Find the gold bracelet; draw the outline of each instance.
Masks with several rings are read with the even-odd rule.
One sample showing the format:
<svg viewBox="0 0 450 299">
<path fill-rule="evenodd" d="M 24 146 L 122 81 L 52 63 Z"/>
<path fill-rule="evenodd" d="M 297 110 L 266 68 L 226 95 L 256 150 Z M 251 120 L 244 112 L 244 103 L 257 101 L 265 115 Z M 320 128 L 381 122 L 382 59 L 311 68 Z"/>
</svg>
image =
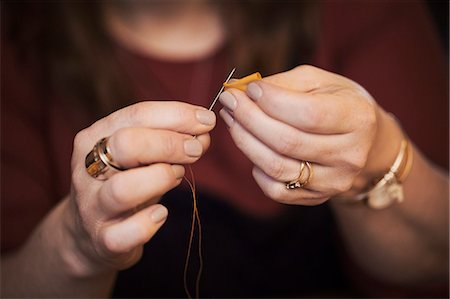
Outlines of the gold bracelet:
<svg viewBox="0 0 450 299">
<path fill-rule="evenodd" d="M 401 143 L 400 150 L 393 164 L 388 172 L 368 191 L 355 197 L 356 200 L 365 200 L 368 207 L 375 209 L 383 209 L 388 207 L 395 203 L 399 203 L 404 200 L 404 196 L 402 183 L 405 181 L 412 167 L 413 159 L 413 151 L 409 141 L 405 138 Z"/>
</svg>

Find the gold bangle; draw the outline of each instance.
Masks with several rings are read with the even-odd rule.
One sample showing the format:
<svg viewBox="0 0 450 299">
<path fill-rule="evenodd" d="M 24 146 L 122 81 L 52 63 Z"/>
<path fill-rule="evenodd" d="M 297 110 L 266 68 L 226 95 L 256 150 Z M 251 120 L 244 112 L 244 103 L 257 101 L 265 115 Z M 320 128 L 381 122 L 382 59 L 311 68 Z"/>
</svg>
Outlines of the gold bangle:
<svg viewBox="0 0 450 299">
<path fill-rule="evenodd" d="M 405 164 L 402 170 L 398 175 L 398 178 L 401 183 L 402 183 L 405 181 L 409 174 L 411 170 L 413 162 L 413 149 L 409 142 L 408 142 L 406 150 L 406 156 L 405 160 L 406 160 Z"/>
<path fill-rule="evenodd" d="M 413 159 L 413 153 L 412 148 L 408 140 L 404 139 L 401 144 L 399 153 L 389 171 L 376 183 L 373 188 L 365 193 L 358 196 L 359 199 L 364 198 L 368 207 L 375 209 L 383 209 L 397 202 L 399 203 L 404 200 L 403 188 L 402 184 L 406 179 L 409 174 L 412 167 Z"/>
</svg>

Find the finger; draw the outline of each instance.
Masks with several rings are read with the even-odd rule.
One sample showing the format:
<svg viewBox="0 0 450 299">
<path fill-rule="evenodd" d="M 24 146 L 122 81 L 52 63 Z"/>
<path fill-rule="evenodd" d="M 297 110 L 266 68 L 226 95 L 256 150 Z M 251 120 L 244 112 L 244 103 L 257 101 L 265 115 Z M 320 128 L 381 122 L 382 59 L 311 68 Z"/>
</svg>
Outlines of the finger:
<svg viewBox="0 0 450 299">
<path fill-rule="evenodd" d="M 298 176 L 300 163 L 298 160 L 287 157 L 277 153 L 252 135 L 238 123 L 234 123 L 229 129 L 232 138 L 237 147 L 257 166 L 263 170 L 269 176 L 278 181 L 289 181 Z M 228 119 L 232 116 L 223 108 L 219 113 L 222 118 Z"/>
<path fill-rule="evenodd" d="M 159 204 L 155 204 L 136 213 L 123 221 L 117 222 L 104 228 L 100 233 L 104 247 L 109 254 L 113 255 L 130 252 L 137 247 L 146 243 L 152 238 L 164 223 L 167 217 L 168 213 L 167 209 L 163 206 Z"/>
<path fill-rule="evenodd" d="M 161 163 L 157 163 L 149 166 L 131 169 L 126 171 L 120 172 L 105 181 L 98 192 L 98 200 L 96 204 L 96 209 L 103 220 L 110 219 L 118 216 L 145 203 L 153 203 L 159 200 L 160 197 L 168 191 L 177 186 L 181 181 L 184 175 L 184 167 L 179 165 L 172 165 Z"/>
<path fill-rule="evenodd" d="M 91 148 L 100 138 L 109 136 L 121 128 L 128 127 L 144 127 L 156 129 L 163 129 L 170 130 L 191 135 L 200 135 L 209 132 L 215 125 L 216 118 L 214 112 L 209 111 L 205 108 L 181 102 L 167 101 L 149 101 L 147 102 L 141 102 L 124 108 L 119 110 L 96 122 L 82 134 L 86 142 L 85 149 Z"/>
<path fill-rule="evenodd" d="M 322 164 L 328 164 L 333 162 L 341 151 L 346 148 L 345 135 L 320 135 L 304 132 L 272 118 L 265 113 L 251 101 L 247 99 L 239 102 L 239 106 L 233 112 L 233 119 L 258 139 L 276 152 L 283 155 L 299 160 L 303 160 L 310 161 Z M 228 126 L 231 128 L 233 122 Z"/>
<path fill-rule="evenodd" d="M 230 131 L 232 137 L 237 146 L 252 162 L 257 168 L 261 170 L 274 181 L 282 183 L 284 187 L 286 182 L 294 180 L 299 177 L 301 170 L 301 162 L 278 154 L 262 143 L 243 128 L 237 122 Z M 319 192 L 324 196 L 331 196 L 348 191 L 351 187 L 353 183 L 353 179 L 357 172 L 347 168 L 330 167 L 312 163 L 313 173 L 308 183 L 304 188 L 313 191 Z M 220 111 L 221 116 L 227 111 Z"/>
<path fill-rule="evenodd" d="M 265 77 L 261 80 L 280 87 L 303 92 L 310 92 L 322 88 L 338 81 L 341 85 L 352 86 L 352 81 L 341 76 L 324 70 L 310 65 L 300 65 L 288 71 Z"/>
<path fill-rule="evenodd" d="M 158 162 L 177 164 L 186 164 L 195 162 L 205 151 L 209 144 L 209 135 L 205 134 L 195 138 L 191 135 L 179 133 L 167 130 L 159 130 L 144 128 L 124 128 L 117 131 L 109 138 L 108 143 L 111 155 L 116 163 L 121 167 L 126 169 L 150 164 Z"/>
<path fill-rule="evenodd" d="M 301 205 L 312 206 L 322 204 L 330 198 L 326 194 L 301 188 L 293 189 L 287 189 L 285 184 L 274 180 L 266 174 L 260 169 L 254 166 L 252 173 L 254 179 L 266 196 L 280 203 Z"/>
<path fill-rule="evenodd" d="M 295 91 L 264 82 L 263 81 L 249 83 L 247 91 L 248 97 L 254 101 L 258 107 L 268 115 L 273 118 L 306 132 L 321 134 L 338 134 L 350 132 L 354 126 L 355 115 L 360 103 L 350 96 L 344 97 L 332 91 L 324 93 L 318 93 L 314 94 Z M 246 100 L 241 93 L 234 93 L 239 103 Z"/>
</svg>

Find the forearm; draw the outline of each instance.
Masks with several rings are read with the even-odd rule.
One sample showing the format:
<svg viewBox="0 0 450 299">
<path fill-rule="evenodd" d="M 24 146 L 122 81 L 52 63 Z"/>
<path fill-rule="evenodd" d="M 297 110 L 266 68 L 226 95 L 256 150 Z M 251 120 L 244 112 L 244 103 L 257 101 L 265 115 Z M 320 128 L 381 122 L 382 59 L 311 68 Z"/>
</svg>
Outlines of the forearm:
<svg viewBox="0 0 450 299">
<path fill-rule="evenodd" d="M 19 250 L 2 257 L 2 296 L 9 297 L 106 297 L 110 294 L 116 275 L 114 271 L 91 275 L 84 275 L 74 267 L 76 262 L 70 262 L 71 241 L 64 229 L 62 218 L 68 201 L 66 200 L 52 210 L 34 232 L 26 244 Z"/>
<path fill-rule="evenodd" d="M 424 282 L 428 280 L 442 279 L 447 275 L 448 255 L 448 176 L 426 161 L 416 149 L 414 155 L 414 163 L 409 176 L 404 185 L 405 198 L 404 202 L 383 210 L 372 210 L 362 204 L 344 204 L 336 200 L 331 201 L 342 234 L 352 256 L 365 270 L 378 277 L 396 283 L 405 283 Z"/>
</svg>

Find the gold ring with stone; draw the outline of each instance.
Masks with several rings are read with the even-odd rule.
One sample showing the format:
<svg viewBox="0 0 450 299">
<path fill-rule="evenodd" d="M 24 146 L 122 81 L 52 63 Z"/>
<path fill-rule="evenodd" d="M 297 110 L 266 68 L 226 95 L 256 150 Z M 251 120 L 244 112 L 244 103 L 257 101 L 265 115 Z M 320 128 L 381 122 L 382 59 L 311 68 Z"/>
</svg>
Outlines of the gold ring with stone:
<svg viewBox="0 0 450 299">
<path fill-rule="evenodd" d="M 304 187 L 311 180 L 313 173 L 313 171 L 311 163 L 307 161 L 301 161 L 300 168 L 299 176 L 295 179 L 286 183 L 286 188 L 289 189 L 295 189 Z M 307 171 L 307 176 L 308 177 L 304 178 L 305 174 L 305 168 Z"/>
</svg>

